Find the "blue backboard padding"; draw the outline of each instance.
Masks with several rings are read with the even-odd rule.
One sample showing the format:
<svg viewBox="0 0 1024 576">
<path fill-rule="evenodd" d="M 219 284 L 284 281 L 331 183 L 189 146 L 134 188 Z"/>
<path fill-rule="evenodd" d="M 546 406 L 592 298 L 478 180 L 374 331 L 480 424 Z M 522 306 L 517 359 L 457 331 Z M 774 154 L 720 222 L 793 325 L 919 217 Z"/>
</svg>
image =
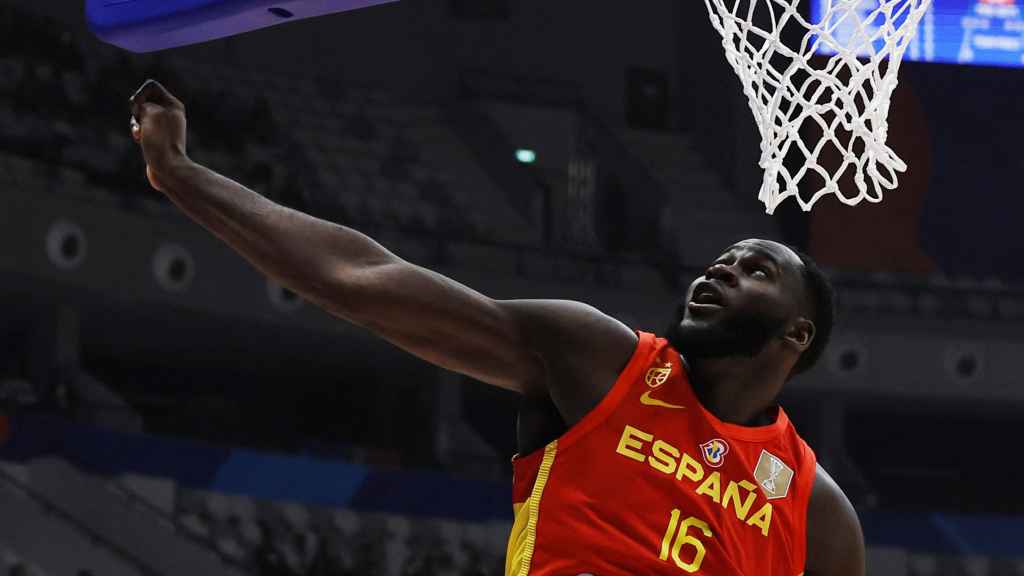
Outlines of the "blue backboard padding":
<svg viewBox="0 0 1024 576">
<path fill-rule="evenodd" d="M 86 0 L 86 18 L 91 30 L 102 40 L 134 52 L 148 52 L 209 41 L 298 20 L 393 2 L 398 0 L 294 0 L 286 1 L 260 0 Z"/>
</svg>

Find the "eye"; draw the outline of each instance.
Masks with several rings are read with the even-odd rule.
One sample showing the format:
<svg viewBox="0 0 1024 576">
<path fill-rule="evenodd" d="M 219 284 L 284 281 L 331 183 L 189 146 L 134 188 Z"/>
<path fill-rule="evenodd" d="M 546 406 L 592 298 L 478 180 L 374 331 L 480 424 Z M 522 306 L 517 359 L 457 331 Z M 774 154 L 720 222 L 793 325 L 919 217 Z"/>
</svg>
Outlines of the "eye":
<svg viewBox="0 0 1024 576">
<path fill-rule="evenodd" d="M 747 270 L 751 277 L 762 279 L 766 279 L 770 277 L 770 272 L 768 268 L 764 265 L 755 263 L 748 266 Z"/>
</svg>

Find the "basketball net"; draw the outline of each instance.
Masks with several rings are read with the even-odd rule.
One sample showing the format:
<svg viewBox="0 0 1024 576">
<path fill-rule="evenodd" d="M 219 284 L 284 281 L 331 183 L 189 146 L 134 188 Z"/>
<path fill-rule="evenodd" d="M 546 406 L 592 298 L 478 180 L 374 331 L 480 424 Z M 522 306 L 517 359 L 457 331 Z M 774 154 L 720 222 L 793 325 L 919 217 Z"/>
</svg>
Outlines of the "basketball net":
<svg viewBox="0 0 1024 576">
<path fill-rule="evenodd" d="M 765 174 L 758 197 L 770 215 L 784 199 L 794 196 L 803 210 L 809 211 L 818 199 L 831 194 L 847 205 L 881 201 L 883 191 L 897 188 L 897 173 L 906 171 L 906 164 L 886 145 L 890 99 L 897 85 L 900 61 L 932 0 L 828 0 L 820 22 L 810 23 L 799 13 L 799 0 L 705 0 L 713 26 L 720 32 L 727 59 L 739 76 L 761 136 L 760 165 Z M 798 47 L 788 47 L 781 37 L 794 29 L 803 35 Z M 839 167 L 830 170 L 821 164 L 822 154 L 839 158 Z M 857 189 L 841 190 L 838 181 L 851 174 Z M 801 183 L 814 192 L 807 199 L 800 193 Z M 814 53 L 827 54 L 811 64 Z M 754 17 L 768 25 L 765 29 L 755 24 Z M 813 129 L 821 135 L 806 136 Z"/>
</svg>

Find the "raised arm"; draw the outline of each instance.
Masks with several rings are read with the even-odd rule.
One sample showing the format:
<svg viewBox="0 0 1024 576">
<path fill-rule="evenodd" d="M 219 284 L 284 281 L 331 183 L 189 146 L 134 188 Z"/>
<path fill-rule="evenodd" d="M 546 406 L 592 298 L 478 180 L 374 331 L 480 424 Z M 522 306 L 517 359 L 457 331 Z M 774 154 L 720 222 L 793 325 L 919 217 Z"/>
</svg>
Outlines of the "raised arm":
<svg viewBox="0 0 1024 576">
<path fill-rule="evenodd" d="M 186 153 L 186 125 L 184 105 L 155 81 L 147 81 L 131 100 L 133 117 L 132 136 L 142 147 L 150 183 L 165 194 L 187 214 L 233 248 L 266 275 L 337 316 L 364 327 L 425 360 L 491 384 L 518 391 L 550 391 L 562 412 L 570 418 L 599 399 L 628 359 L 636 342 L 634 334 L 619 322 L 584 304 L 562 301 L 496 301 L 439 274 L 402 260 L 363 233 L 280 206 L 251 190 L 190 160 Z"/>
</svg>

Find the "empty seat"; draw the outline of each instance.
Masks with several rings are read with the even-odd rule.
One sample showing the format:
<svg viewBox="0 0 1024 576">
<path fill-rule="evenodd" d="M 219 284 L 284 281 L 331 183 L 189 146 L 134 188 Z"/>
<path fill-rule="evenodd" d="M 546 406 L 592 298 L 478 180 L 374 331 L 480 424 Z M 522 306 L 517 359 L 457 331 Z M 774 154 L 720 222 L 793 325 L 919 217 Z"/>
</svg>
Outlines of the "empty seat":
<svg viewBox="0 0 1024 576">
<path fill-rule="evenodd" d="M 310 515 L 308 510 L 305 506 L 295 503 L 286 503 L 279 507 L 281 516 L 292 530 L 298 532 L 304 531 L 308 524 L 310 519 Z"/>
<path fill-rule="evenodd" d="M 179 523 L 186 532 L 194 536 L 202 538 L 207 538 L 210 534 L 210 526 L 199 515 L 190 513 L 183 516 L 179 519 Z"/>
<path fill-rule="evenodd" d="M 347 509 L 338 509 L 332 512 L 332 524 L 340 531 L 347 534 L 352 534 L 359 530 L 360 524 L 360 517 L 354 512 Z"/>
<path fill-rule="evenodd" d="M 242 561 L 246 555 L 246 550 L 238 541 L 233 538 L 227 537 L 222 537 L 217 540 L 216 547 L 218 552 L 224 557 L 232 561 L 237 562 Z"/>
<path fill-rule="evenodd" d="M 227 496 L 221 493 L 215 492 L 208 495 L 205 504 L 205 509 L 209 517 L 213 520 L 219 522 L 225 520 L 229 514 L 229 501 Z"/>
<path fill-rule="evenodd" d="M 249 547 L 256 547 L 263 543 L 263 533 L 257 522 L 246 519 L 241 521 L 239 528 L 239 533 L 243 543 Z"/>
</svg>

